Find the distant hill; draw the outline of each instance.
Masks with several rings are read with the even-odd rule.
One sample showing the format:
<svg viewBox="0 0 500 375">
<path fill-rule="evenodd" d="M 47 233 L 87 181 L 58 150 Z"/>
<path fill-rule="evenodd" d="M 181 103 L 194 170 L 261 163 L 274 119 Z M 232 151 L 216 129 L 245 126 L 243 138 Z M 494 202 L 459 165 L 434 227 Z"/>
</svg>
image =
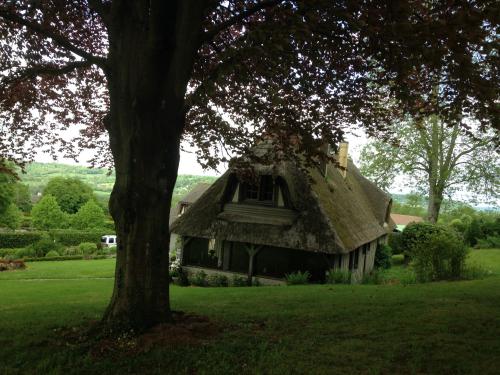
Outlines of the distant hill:
<svg viewBox="0 0 500 375">
<path fill-rule="evenodd" d="M 56 177 L 66 177 L 77 178 L 91 186 L 98 198 L 103 201 L 108 200 L 114 184 L 115 178 L 114 173 L 109 174 L 108 169 L 96 168 L 90 168 L 82 166 L 62 164 L 58 163 L 32 163 L 26 169 L 26 173 L 20 175 L 22 183 L 27 184 L 32 195 L 35 196 L 42 191 L 50 179 Z M 172 203 L 175 204 L 179 199 L 193 188 L 198 183 L 211 183 L 215 181 L 216 177 L 207 176 L 179 175 L 177 180 Z"/>
</svg>

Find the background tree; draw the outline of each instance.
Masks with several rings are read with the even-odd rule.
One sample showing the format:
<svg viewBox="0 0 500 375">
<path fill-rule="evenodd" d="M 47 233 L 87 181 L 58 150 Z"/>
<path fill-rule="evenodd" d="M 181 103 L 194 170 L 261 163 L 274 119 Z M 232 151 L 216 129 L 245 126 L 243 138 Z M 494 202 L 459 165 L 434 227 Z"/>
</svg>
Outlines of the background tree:
<svg viewBox="0 0 500 375">
<path fill-rule="evenodd" d="M 0 214 L 4 213 L 8 208 L 12 202 L 14 198 L 14 186 L 15 182 L 14 178 L 11 174 L 7 173 L 2 173 L 0 170 Z"/>
<path fill-rule="evenodd" d="M 486 128 L 492 123 L 498 97 L 497 1 L 435 2 L 421 1 L 365 2 L 318 0 L 172 0 L 138 0 L 36 1 L 3 2 L 0 8 L 0 62 L 1 66 L 0 115 L 8 136 L 0 138 L 0 154 L 19 160 L 20 156 L 28 157 L 26 145 L 64 151 L 73 156 L 76 150 L 59 136 L 59 129 L 76 123 L 83 127 L 78 146 L 106 147 L 107 134 L 117 176 L 109 206 L 120 239 L 113 296 L 103 321 L 142 329 L 170 318 L 168 267 L 168 211 L 177 174 L 181 138 L 198 147 L 199 161 L 207 167 L 227 158 L 226 149 L 237 155 L 246 152 L 256 137 L 266 132 L 278 135 L 276 148 L 284 149 L 283 157 L 298 159 L 298 154 L 305 154 L 307 164 L 317 163 L 317 157 L 326 158 L 319 147 L 324 137 L 334 146 L 342 137 L 345 124 L 362 124 L 370 135 L 379 134 L 400 111 L 423 115 L 437 111 L 453 120 L 465 109 Z M 428 96 L 437 74 L 446 79 L 439 107 Z M 298 153 L 290 152 L 290 135 L 301 135 Z M 110 153 L 102 153 L 100 160 L 111 161 Z"/>
<path fill-rule="evenodd" d="M 35 228 L 44 230 L 51 229 L 63 228 L 66 224 L 66 218 L 64 214 L 60 208 L 56 200 L 53 196 L 49 195 L 45 195 L 42 199 L 33 206 L 32 213 L 32 223 Z"/>
<path fill-rule="evenodd" d="M 71 219 L 72 226 L 76 229 L 90 229 L 103 228 L 105 223 L 105 216 L 103 211 L 99 204 L 92 200 L 90 200 L 85 203 Z"/>
<path fill-rule="evenodd" d="M 95 199 L 92 188 L 80 180 L 75 178 L 71 178 L 55 177 L 50 180 L 44 190 L 42 195 L 52 195 L 56 199 L 58 204 L 62 211 L 71 214 L 76 213 L 88 200 Z"/>
<path fill-rule="evenodd" d="M 5 227 L 9 228 L 13 230 L 18 229 L 21 223 L 23 217 L 22 213 L 19 209 L 14 203 L 10 203 L 10 204 L 3 213 L 0 214 L 0 227 Z"/>
<path fill-rule="evenodd" d="M 463 135 L 458 123 L 450 126 L 436 116 L 432 116 L 416 126 L 413 121 L 401 122 L 394 126 L 394 132 L 398 145 L 389 142 L 375 141 L 370 143 L 364 147 L 361 153 L 361 172 L 387 191 L 397 176 L 404 176 L 408 186 L 427 193 L 428 200 L 427 217 L 433 223 L 437 222 L 443 200 L 446 195 L 450 196 L 458 190 L 481 194 L 494 199 L 499 197 L 500 191 L 500 164 L 498 156 L 498 147 L 493 136 L 484 136 L 480 139 Z"/>
<path fill-rule="evenodd" d="M 31 196 L 28 185 L 20 183 L 16 183 L 14 186 L 14 196 L 13 201 L 18 208 L 24 213 L 30 213 L 32 206 Z"/>
</svg>

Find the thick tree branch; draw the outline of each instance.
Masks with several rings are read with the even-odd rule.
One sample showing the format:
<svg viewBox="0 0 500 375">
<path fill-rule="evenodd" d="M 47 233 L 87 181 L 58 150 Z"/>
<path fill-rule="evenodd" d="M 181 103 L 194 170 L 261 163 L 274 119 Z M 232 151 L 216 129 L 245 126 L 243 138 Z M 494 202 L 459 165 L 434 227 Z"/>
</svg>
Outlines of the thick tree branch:
<svg viewBox="0 0 500 375">
<path fill-rule="evenodd" d="M 266 8 L 272 7 L 277 5 L 285 0 L 266 0 L 250 8 L 245 10 L 216 26 L 212 29 L 207 31 L 202 37 L 202 43 L 210 41 L 221 32 L 233 25 L 237 23 Z"/>
<path fill-rule="evenodd" d="M 12 77 L 6 78 L 1 84 L 9 84 L 23 80 L 23 79 L 32 78 L 43 75 L 49 75 L 53 76 L 66 74 L 71 72 L 79 68 L 92 66 L 92 63 L 87 61 L 75 61 L 62 66 L 52 65 L 40 65 L 27 68 L 22 70 L 18 72 Z"/>
<path fill-rule="evenodd" d="M 99 66 L 104 69 L 106 68 L 106 59 L 102 57 L 96 56 L 76 46 L 63 36 L 52 30 L 48 30 L 38 23 L 27 20 L 3 8 L 0 8 L 0 17 L 8 21 L 13 22 L 26 27 L 30 30 L 38 34 L 51 39 L 60 47 L 75 54 L 88 61 Z"/>
</svg>

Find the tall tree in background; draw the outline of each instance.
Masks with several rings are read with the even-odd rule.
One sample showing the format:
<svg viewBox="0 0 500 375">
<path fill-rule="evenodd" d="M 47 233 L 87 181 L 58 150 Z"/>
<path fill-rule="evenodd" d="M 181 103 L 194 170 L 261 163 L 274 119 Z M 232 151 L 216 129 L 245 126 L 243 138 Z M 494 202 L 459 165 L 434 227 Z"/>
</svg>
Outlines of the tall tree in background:
<svg viewBox="0 0 500 375">
<path fill-rule="evenodd" d="M 319 147 L 324 137 L 335 147 L 347 124 L 361 124 L 370 135 L 378 134 L 401 112 L 423 115 L 436 111 L 453 120 L 465 107 L 485 128 L 493 123 L 498 95 L 497 1 L 434 2 L 422 1 L 370 2 L 318 0 L 76 0 L 2 1 L 0 5 L 0 116 L 3 123 L 0 154 L 20 160 L 29 145 L 75 153 L 74 148 L 60 137 L 60 130 L 75 124 L 82 126 L 81 147 L 106 147 L 108 138 L 117 177 L 109 205 L 120 240 L 112 300 L 103 321 L 141 329 L 170 319 L 168 264 L 168 225 L 169 205 L 177 174 L 181 139 L 198 148 L 199 161 L 205 166 L 214 166 L 226 157 L 226 148 L 236 155 L 246 152 L 256 136 L 268 131 L 280 135 L 285 151 L 290 149 L 290 134 L 302 136 L 298 151 L 304 153 L 310 162 L 322 155 Z M 438 107 L 428 99 L 433 75 L 445 73 L 447 84 Z M 109 153 L 103 152 L 101 160 L 110 160 Z M 288 158 L 297 154 L 284 152 Z"/>
<path fill-rule="evenodd" d="M 62 211 L 71 214 L 76 213 L 84 204 L 90 200 L 96 200 L 92 188 L 77 178 L 53 177 L 55 178 L 50 179 L 43 191 L 43 195 L 51 195 L 56 199 L 58 204 Z"/>
<path fill-rule="evenodd" d="M 495 199 L 500 196 L 500 164 L 497 144 L 493 135 L 485 136 L 479 139 L 464 135 L 459 125 L 448 126 L 437 116 L 433 116 L 416 125 L 411 121 L 401 122 L 394 126 L 394 134 L 398 144 L 387 142 L 375 141 L 365 146 L 361 153 L 361 172 L 387 191 L 397 176 L 403 176 L 408 185 L 421 191 L 427 195 L 428 199 L 427 217 L 430 222 L 437 222 L 443 199 L 446 195 L 450 196 L 457 191 L 464 191 L 471 192 Z"/>
</svg>

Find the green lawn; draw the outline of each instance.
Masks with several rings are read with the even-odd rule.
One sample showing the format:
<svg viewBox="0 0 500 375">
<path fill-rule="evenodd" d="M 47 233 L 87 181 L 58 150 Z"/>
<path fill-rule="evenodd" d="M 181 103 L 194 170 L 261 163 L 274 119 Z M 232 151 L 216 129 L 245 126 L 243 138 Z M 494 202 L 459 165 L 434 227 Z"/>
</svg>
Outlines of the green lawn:
<svg viewBox="0 0 500 375">
<path fill-rule="evenodd" d="M 99 318 L 109 299 L 112 288 L 113 260 L 30 263 L 28 270 L 0 274 L 0 374 L 150 374 L 428 374 L 497 374 L 500 368 L 500 250 L 473 251 L 470 260 L 492 270 L 492 275 L 482 280 L 408 285 L 319 285 L 284 287 L 232 288 L 188 288 L 172 287 L 171 297 L 173 309 L 205 315 L 217 323 L 220 331 L 216 337 L 200 345 L 156 346 L 146 354 L 109 356 L 94 358 L 86 348 L 59 338 L 59 327 L 71 327 Z M 397 266 L 391 272 L 406 272 Z"/>
</svg>

